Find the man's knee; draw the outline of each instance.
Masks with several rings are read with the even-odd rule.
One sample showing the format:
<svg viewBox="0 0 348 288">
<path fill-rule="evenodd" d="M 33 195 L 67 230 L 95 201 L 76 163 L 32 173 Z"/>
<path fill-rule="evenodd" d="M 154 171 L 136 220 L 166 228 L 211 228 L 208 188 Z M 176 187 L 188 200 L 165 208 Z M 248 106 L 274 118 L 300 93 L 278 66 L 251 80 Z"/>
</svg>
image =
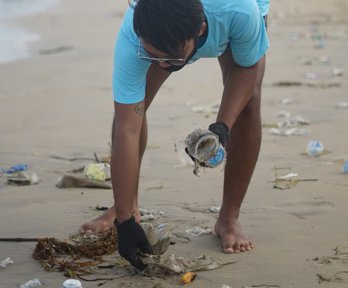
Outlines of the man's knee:
<svg viewBox="0 0 348 288">
<path fill-rule="evenodd" d="M 242 111 L 240 116 L 241 116 L 244 118 L 251 118 L 249 117 L 255 118 L 255 117 L 259 118 L 260 116 L 261 95 L 261 85 L 256 85 L 253 94 L 248 102 Z"/>
</svg>

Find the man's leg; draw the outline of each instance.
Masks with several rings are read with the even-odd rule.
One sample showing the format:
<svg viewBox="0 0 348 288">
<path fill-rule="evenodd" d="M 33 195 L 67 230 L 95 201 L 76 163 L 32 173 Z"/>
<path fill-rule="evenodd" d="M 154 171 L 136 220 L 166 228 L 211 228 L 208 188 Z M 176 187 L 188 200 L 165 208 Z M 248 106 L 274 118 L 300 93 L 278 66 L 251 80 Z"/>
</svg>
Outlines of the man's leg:
<svg viewBox="0 0 348 288">
<path fill-rule="evenodd" d="M 215 232 L 221 239 L 223 252 L 228 253 L 243 252 L 253 249 L 253 243 L 246 237 L 238 220 L 241 205 L 245 195 L 255 167 L 259 153 L 261 142 L 261 127 L 260 106 L 261 88 L 265 67 L 265 56 L 260 62 L 257 81 L 253 96 L 239 115 L 231 130 L 229 141 L 226 146 L 227 156 L 224 179 L 223 198 L 222 205 L 218 220 L 215 225 Z M 221 67 L 224 84 L 228 76 L 229 69 L 233 69 L 235 63 L 230 52 L 227 52 L 218 58 Z"/>
<path fill-rule="evenodd" d="M 168 77 L 170 73 L 160 68 L 156 65 L 152 64 L 149 69 L 147 75 L 147 80 L 145 100 L 145 112 L 148 109 L 159 89 L 164 82 Z M 80 227 L 80 231 L 85 232 L 90 231 L 96 233 L 105 232 L 111 229 L 114 229 L 114 222 L 113 222 L 116 217 L 114 203 L 114 205 L 97 218 L 91 221 L 84 224 Z M 141 133 L 139 146 L 140 156 L 140 164 L 146 147 L 147 139 L 147 125 L 146 114 L 145 114 L 142 128 Z M 140 215 L 138 207 L 138 188 L 137 193 L 134 205 L 134 215 L 137 221 L 140 222 Z M 140 165 L 139 167 L 137 186 L 139 185 L 139 181 Z M 115 123 L 113 122 L 112 132 L 114 128 Z M 113 132 L 112 135 L 112 143 L 114 139 Z"/>
</svg>

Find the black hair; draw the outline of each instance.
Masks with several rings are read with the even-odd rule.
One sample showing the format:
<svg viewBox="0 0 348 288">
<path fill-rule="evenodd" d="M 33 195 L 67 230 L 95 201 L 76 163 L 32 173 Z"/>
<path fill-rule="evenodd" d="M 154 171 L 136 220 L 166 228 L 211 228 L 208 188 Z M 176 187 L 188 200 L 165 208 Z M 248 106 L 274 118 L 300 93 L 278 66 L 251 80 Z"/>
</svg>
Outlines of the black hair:
<svg viewBox="0 0 348 288">
<path fill-rule="evenodd" d="M 133 22 L 134 30 L 138 37 L 143 39 L 157 49 L 170 55 L 178 55 L 184 46 L 186 41 L 194 38 L 198 36 L 202 24 L 205 18 L 203 6 L 200 0 L 138 0 L 135 6 Z"/>
</svg>

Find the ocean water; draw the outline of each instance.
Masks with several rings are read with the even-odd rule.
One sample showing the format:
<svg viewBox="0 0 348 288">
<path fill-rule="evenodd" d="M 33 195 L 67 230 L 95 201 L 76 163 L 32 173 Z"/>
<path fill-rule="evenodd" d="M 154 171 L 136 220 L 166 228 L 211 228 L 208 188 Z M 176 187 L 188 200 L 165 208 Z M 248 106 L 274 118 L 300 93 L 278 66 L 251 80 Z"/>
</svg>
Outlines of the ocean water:
<svg viewBox="0 0 348 288">
<path fill-rule="evenodd" d="M 36 31 L 32 31 L 25 28 L 16 23 L 16 19 L 20 17 L 30 16 L 36 13 L 41 13 L 48 9 L 52 9 L 58 0 L 0 0 L 0 65 L 2 64 L 11 62 L 30 57 L 31 55 L 29 51 L 28 46 L 31 42 L 40 41 L 40 36 Z"/>
</svg>

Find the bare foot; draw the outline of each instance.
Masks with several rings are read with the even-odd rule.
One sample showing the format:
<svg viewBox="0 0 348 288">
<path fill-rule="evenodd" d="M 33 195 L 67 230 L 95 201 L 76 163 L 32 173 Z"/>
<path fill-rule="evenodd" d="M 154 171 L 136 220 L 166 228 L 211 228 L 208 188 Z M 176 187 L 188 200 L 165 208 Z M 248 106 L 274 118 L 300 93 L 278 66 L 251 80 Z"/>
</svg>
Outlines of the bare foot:
<svg viewBox="0 0 348 288">
<path fill-rule="evenodd" d="M 80 227 L 80 232 L 82 233 L 86 233 L 90 232 L 95 233 L 99 233 L 106 232 L 112 229 L 114 229 L 114 221 L 116 217 L 116 213 L 114 205 L 107 210 L 100 216 L 93 220 L 84 224 Z"/>
<path fill-rule="evenodd" d="M 249 251 L 253 248 L 253 243 L 246 237 L 238 220 L 234 218 L 226 220 L 219 218 L 216 223 L 214 228 L 217 235 L 220 238 L 223 252 L 228 254 Z"/>
<path fill-rule="evenodd" d="M 114 221 L 116 217 L 116 213 L 114 205 L 113 205 L 100 216 L 93 220 L 84 224 L 80 227 L 80 232 L 83 233 L 90 233 L 88 232 L 97 233 L 101 233 L 106 232 L 110 230 L 115 229 L 114 222 Z M 138 223 L 140 222 L 140 213 L 138 209 L 137 208 L 133 214 L 135 218 Z"/>
</svg>

